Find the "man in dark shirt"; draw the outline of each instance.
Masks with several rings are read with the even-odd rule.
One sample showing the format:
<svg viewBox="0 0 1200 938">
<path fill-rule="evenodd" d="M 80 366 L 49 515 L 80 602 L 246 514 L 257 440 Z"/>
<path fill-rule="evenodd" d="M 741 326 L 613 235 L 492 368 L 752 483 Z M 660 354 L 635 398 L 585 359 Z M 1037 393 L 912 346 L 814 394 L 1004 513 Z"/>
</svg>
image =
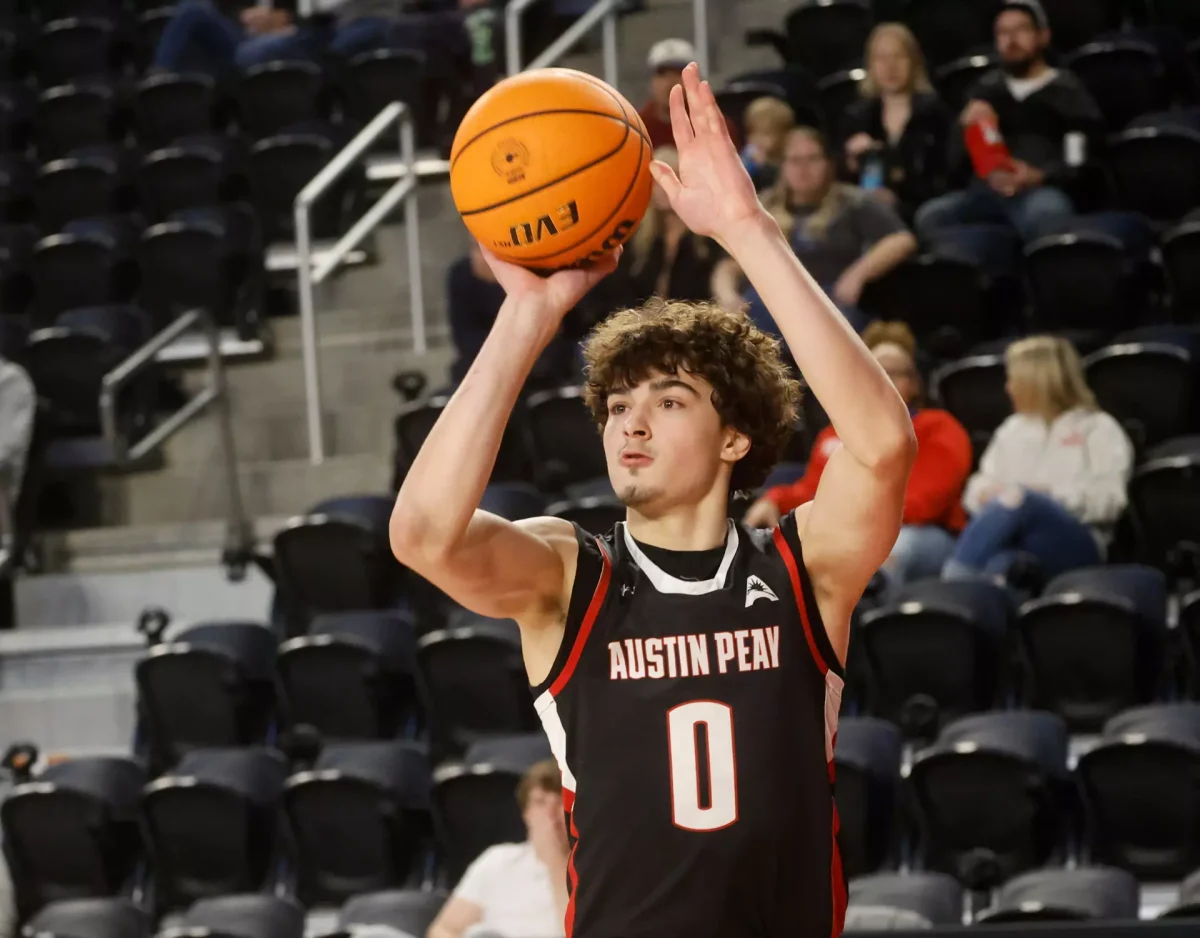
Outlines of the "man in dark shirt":
<svg viewBox="0 0 1200 938">
<path fill-rule="evenodd" d="M 638 112 L 647 130 L 653 148 L 674 145 L 669 108 L 670 89 L 681 83 L 683 68 L 696 59 L 696 53 L 691 43 L 682 39 L 672 38 L 662 40 L 654 45 L 649 52 L 647 65 L 651 75 L 649 99 Z M 726 124 L 736 146 L 741 147 L 741 130 L 726 116 Z"/>
<path fill-rule="evenodd" d="M 996 169 L 985 178 L 974 177 L 966 188 L 926 202 L 916 214 L 915 227 L 925 239 L 946 226 L 989 222 L 1010 224 L 1027 243 L 1052 232 L 1074 213 L 1071 201 L 1059 187 L 1069 174 L 1067 150 L 1074 147 L 1085 152 L 1102 137 L 1102 117 L 1094 100 L 1076 77 L 1065 70 L 1051 68 L 1044 59 L 1051 37 L 1046 16 L 1038 0 L 1012 0 L 1003 4 L 994 25 L 1000 68 L 985 75 L 971 90 L 960 120 L 963 132 L 951 134 L 950 166 L 962 173 L 968 162 L 964 139 L 965 129 L 982 121 L 998 127 L 1013 158 L 1012 169 Z"/>
</svg>

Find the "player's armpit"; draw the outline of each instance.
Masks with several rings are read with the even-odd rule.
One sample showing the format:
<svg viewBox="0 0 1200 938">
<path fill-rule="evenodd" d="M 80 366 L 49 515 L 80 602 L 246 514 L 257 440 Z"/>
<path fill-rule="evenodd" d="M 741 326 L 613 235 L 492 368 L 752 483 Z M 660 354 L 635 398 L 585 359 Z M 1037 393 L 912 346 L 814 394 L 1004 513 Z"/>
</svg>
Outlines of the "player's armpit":
<svg viewBox="0 0 1200 938">
<path fill-rule="evenodd" d="M 905 495 L 913 454 L 905 450 L 871 468 L 860 462 L 842 446 L 832 454 L 805 516 L 797 510 L 806 565 L 832 646 L 844 664 L 848 645 L 850 615 L 870 580 L 889 555 L 900 529 Z"/>
</svg>

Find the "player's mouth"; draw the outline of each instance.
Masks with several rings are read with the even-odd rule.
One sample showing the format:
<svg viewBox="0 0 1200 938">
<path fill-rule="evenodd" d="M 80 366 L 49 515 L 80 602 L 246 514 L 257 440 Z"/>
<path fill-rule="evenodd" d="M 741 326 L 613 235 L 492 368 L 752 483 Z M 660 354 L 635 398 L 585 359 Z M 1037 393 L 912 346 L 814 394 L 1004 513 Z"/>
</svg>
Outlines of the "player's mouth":
<svg viewBox="0 0 1200 938">
<path fill-rule="evenodd" d="M 632 452 L 628 452 L 621 453 L 620 460 L 621 464 L 628 468 L 638 468 L 650 465 L 653 461 L 652 457 L 642 453 Z"/>
</svg>

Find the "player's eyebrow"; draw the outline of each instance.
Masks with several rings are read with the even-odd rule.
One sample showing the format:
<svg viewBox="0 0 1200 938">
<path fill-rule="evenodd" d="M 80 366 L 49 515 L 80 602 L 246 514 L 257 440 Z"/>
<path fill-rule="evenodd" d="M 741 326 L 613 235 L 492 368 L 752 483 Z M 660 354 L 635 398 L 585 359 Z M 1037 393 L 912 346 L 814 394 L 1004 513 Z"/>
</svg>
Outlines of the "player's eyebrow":
<svg viewBox="0 0 1200 938">
<path fill-rule="evenodd" d="M 659 392 L 674 388 L 684 389 L 694 397 L 700 397 L 699 392 L 689 384 L 678 378 L 674 377 L 662 377 L 651 382 L 650 387 L 652 391 Z"/>
</svg>

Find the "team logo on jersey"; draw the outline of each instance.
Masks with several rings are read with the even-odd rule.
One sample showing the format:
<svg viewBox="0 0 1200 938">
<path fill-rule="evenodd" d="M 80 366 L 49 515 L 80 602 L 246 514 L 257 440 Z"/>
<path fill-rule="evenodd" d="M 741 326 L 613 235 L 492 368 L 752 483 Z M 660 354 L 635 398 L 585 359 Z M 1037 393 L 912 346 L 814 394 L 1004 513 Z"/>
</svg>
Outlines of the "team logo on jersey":
<svg viewBox="0 0 1200 938">
<path fill-rule="evenodd" d="M 748 577 L 746 585 L 746 598 L 745 605 L 748 609 L 752 604 L 760 599 L 766 599 L 770 601 L 778 601 L 778 598 L 771 588 L 758 576 L 752 575 Z"/>
</svg>

